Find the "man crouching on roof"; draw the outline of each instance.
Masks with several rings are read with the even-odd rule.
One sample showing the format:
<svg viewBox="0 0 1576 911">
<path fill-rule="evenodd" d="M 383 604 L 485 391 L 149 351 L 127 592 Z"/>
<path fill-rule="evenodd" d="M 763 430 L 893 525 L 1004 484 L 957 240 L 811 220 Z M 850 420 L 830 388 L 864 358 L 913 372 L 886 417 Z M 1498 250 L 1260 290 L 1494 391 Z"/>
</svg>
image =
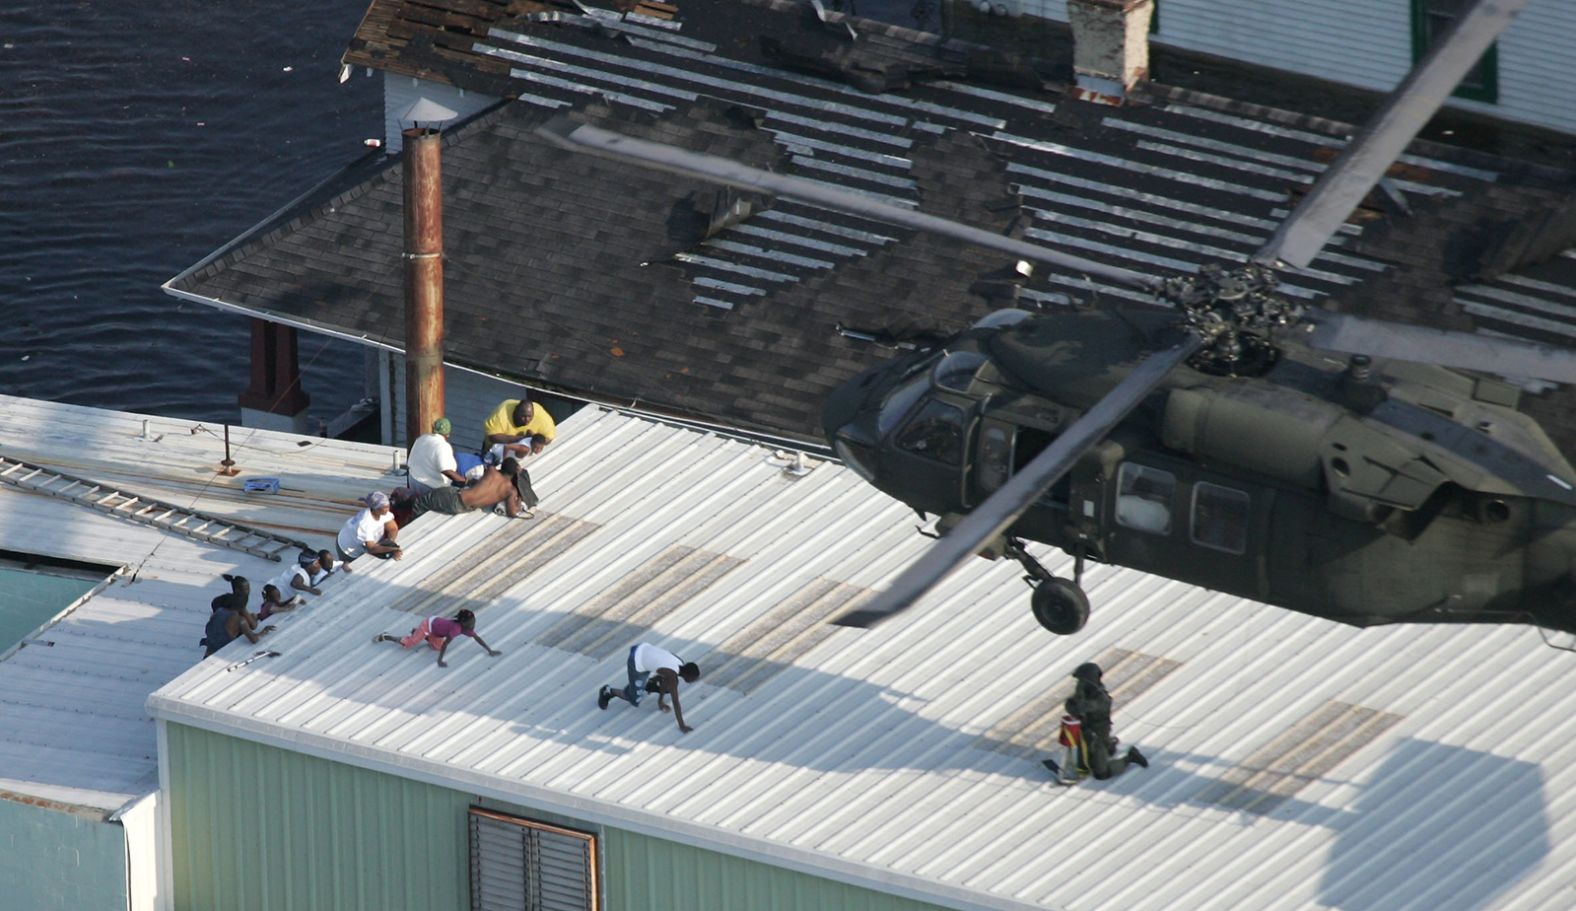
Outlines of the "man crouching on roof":
<svg viewBox="0 0 1576 911">
<path fill-rule="evenodd" d="M 516 484 L 520 469 L 517 459 L 506 458 L 499 469 L 486 467 L 482 476 L 463 488 L 441 487 L 430 490 L 416 498 L 412 511 L 412 520 L 430 511 L 451 515 L 468 513 L 480 509 L 488 509 L 502 503 L 508 516 L 512 518 L 521 513 L 521 501 Z"/>
<path fill-rule="evenodd" d="M 598 692 L 598 708 L 605 710 L 613 698 L 622 698 L 637 707 L 646 692 L 656 692 L 659 696 L 658 708 L 667 713 L 666 697 L 672 696 L 674 716 L 681 733 L 688 733 L 693 729 L 685 724 L 679 699 L 679 681 L 693 683 L 700 678 L 700 670 L 697 664 L 683 661 L 671 652 L 647 643 L 638 643 L 629 650 L 627 662 L 628 684 L 621 690 L 604 684 Z"/>
</svg>

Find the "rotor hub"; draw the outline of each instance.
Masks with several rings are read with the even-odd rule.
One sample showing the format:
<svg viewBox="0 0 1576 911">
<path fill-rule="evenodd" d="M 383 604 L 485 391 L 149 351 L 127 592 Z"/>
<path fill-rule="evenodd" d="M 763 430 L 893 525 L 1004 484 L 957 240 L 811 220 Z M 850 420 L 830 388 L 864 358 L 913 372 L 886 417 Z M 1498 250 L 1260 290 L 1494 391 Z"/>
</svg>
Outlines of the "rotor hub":
<svg viewBox="0 0 1576 911">
<path fill-rule="evenodd" d="M 1291 327 L 1302 320 L 1303 308 L 1276 293 L 1278 277 L 1266 266 L 1250 263 L 1230 270 L 1217 265 L 1205 265 L 1194 275 L 1166 278 L 1158 292 L 1159 298 L 1174 305 L 1181 312 L 1183 325 L 1203 339 L 1203 346 L 1188 362 L 1190 367 L 1210 374 L 1231 376 L 1263 374 L 1278 360 L 1279 350 L 1272 338 L 1274 329 Z"/>
</svg>

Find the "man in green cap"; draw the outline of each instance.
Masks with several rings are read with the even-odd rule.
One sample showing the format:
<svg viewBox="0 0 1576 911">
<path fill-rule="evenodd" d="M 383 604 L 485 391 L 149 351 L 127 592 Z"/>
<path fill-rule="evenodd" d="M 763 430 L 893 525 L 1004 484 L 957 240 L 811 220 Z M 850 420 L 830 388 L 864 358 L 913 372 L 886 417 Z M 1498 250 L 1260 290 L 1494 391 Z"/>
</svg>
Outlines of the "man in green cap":
<svg viewBox="0 0 1576 911">
<path fill-rule="evenodd" d="M 453 450 L 448 438 L 452 431 L 452 423 L 444 416 L 433 421 L 432 432 L 418 437 L 410 447 L 407 463 L 409 487 L 419 495 L 437 488 L 446 487 L 452 482 L 463 486 L 466 480 L 457 470 L 457 465 Z"/>
</svg>

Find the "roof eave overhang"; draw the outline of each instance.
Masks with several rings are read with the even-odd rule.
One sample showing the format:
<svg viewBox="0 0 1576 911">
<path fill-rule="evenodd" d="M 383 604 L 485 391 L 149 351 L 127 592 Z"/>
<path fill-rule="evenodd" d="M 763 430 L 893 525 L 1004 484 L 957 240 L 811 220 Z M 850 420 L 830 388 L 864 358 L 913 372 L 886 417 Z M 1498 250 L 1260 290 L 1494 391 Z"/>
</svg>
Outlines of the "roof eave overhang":
<svg viewBox="0 0 1576 911">
<path fill-rule="evenodd" d="M 352 747 L 321 734 L 281 727 L 154 693 L 148 699 L 147 708 L 154 718 L 305 755 L 563 815 L 592 824 L 608 826 L 667 841 L 675 841 L 743 859 L 914 900 L 982 911 L 1043 911 L 1043 906 L 1012 900 L 849 861 L 839 857 L 725 831 L 612 802 L 579 797 L 566 792 L 452 767 L 443 763 L 370 747 Z"/>
</svg>

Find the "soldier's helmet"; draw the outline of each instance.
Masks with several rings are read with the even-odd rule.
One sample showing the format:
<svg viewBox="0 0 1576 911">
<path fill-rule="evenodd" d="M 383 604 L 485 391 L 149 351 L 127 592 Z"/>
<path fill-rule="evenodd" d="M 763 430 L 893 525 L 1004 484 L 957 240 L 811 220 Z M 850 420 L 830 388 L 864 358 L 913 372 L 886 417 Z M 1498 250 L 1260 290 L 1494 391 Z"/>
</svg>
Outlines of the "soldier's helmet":
<svg viewBox="0 0 1576 911">
<path fill-rule="evenodd" d="M 1075 669 L 1071 676 L 1076 679 L 1096 683 L 1100 681 L 1102 673 L 1100 667 L 1096 664 L 1091 662 L 1082 664 Z"/>
</svg>

